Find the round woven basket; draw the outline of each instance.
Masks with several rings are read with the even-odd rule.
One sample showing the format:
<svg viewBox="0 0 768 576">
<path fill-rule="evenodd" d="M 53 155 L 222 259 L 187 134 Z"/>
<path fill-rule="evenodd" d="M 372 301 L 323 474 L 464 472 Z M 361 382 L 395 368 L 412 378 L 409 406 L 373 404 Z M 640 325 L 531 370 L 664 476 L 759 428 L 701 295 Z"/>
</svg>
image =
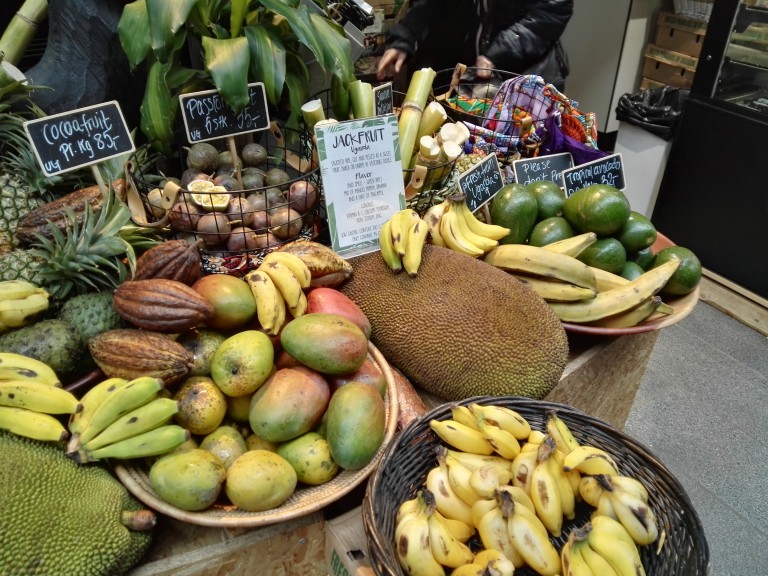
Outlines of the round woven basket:
<svg viewBox="0 0 768 576">
<path fill-rule="evenodd" d="M 172 518 L 200 526 L 228 528 L 243 528 L 264 526 L 302 517 L 317 511 L 336 501 L 364 482 L 375 469 L 396 432 L 398 423 L 398 404 L 396 383 L 391 368 L 379 350 L 369 343 L 369 356 L 385 377 L 387 384 L 385 403 L 387 409 L 385 435 L 381 446 L 370 462 L 361 469 L 343 471 L 327 483 L 317 486 L 300 485 L 288 500 L 276 508 L 259 512 L 248 512 L 229 505 L 216 504 L 210 508 L 202 511 L 186 511 L 171 505 L 161 499 L 151 487 L 148 475 L 149 463 L 145 461 L 114 461 L 114 469 L 118 478 L 134 496 L 153 509 Z"/>
<path fill-rule="evenodd" d="M 684 576 L 705 575 L 710 573 L 709 550 L 700 520 L 681 484 L 657 458 L 643 446 L 613 426 L 566 405 L 517 397 L 473 397 L 457 403 L 463 405 L 471 403 L 502 405 L 515 410 L 529 421 L 533 429 L 545 431 L 547 411 L 555 410 L 566 423 L 579 442 L 603 448 L 616 459 L 621 474 L 634 477 L 645 485 L 650 495 L 649 502 L 658 518 L 661 547 L 656 549 L 659 542 L 639 548 L 646 574 L 657 576 Z M 445 404 L 412 421 L 388 447 L 376 471 L 369 479 L 363 504 L 363 519 L 372 567 L 377 575 L 403 576 L 394 548 L 395 513 L 402 502 L 415 496 L 424 483 L 427 474 L 436 464 L 435 449 L 440 441 L 428 426 L 431 419 L 445 420 L 451 417 L 450 404 Z M 593 508 L 580 502 L 575 519 L 564 522 L 562 536 L 550 539 L 559 550 L 574 527 L 581 526 L 588 520 Z M 514 572 L 518 576 L 536 574 L 524 566 Z"/>
</svg>

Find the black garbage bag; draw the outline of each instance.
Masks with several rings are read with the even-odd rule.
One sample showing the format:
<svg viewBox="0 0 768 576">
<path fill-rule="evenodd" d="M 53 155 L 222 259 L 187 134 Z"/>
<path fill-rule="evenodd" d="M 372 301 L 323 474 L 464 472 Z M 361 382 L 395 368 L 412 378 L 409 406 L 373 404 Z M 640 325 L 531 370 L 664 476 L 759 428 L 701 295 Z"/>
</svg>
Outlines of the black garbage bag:
<svg viewBox="0 0 768 576">
<path fill-rule="evenodd" d="M 671 140 L 674 135 L 678 119 L 682 110 L 684 102 L 688 97 L 689 91 L 675 87 L 665 86 L 646 89 L 636 93 L 626 93 L 619 98 L 616 110 L 616 116 L 618 120 L 625 121 L 640 127 L 666 140 Z"/>
</svg>

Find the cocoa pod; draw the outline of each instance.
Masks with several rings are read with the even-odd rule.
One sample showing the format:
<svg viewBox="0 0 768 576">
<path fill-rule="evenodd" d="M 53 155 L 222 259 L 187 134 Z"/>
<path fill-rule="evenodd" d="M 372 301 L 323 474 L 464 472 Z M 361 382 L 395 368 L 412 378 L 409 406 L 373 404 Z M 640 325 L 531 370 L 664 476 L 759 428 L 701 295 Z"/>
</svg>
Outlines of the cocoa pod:
<svg viewBox="0 0 768 576">
<path fill-rule="evenodd" d="M 89 339 L 88 348 L 95 362 L 107 377 L 117 377 L 131 379 L 143 376 L 150 376 L 162 379 L 166 385 L 176 383 L 187 376 L 193 364 L 193 357 L 191 352 L 165 334 L 134 328 L 121 328 L 107 331 Z"/>
<path fill-rule="evenodd" d="M 73 212 L 78 223 L 82 224 L 85 217 L 85 206 L 89 204 L 93 212 L 100 210 L 104 199 L 98 184 L 74 191 L 45 204 L 29 212 L 19 220 L 15 231 L 16 237 L 22 245 L 28 245 L 37 241 L 37 235 L 52 239 L 53 235 L 50 223 L 64 233 L 73 225 L 65 207 Z M 118 179 L 110 183 L 118 197 L 125 198 L 126 188 L 124 179 Z"/>
<path fill-rule="evenodd" d="M 213 305 L 199 293 L 187 285 L 175 280 L 160 278 L 133 280 L 124 282 L 115 289 L 113 296 L 113 307 L 122 318 L 137 327 L 158 332 L 177 333 L 196 327 L 212 316 L 214 311 Z"/>
<path fill-rule="evenodd" d="M 175 239 L 162 242 L 146 251 L 137 259 L 134 280 L 141 280 L 155 278 L 164 278 L 178 281 L 190 286 L 201 277 L 201 259 L 199 249 L 202 240 L 192 243 L 184 239 Z"/>
</svg>

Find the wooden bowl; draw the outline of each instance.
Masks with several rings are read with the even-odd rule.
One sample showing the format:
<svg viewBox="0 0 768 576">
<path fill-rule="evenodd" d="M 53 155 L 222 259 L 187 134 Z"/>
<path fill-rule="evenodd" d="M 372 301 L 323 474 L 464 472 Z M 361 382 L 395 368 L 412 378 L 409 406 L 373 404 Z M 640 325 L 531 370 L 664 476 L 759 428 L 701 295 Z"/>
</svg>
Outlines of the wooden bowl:
<svg viewBox="0 0 768 576">
<path fill-rule="evenodd" d="M 391 369 L 384 357 L 373 345 L 369 343 L 369 356 L 386 378 L 387 392 L 385 399 L 387 413 L 385 437 L 373 459 L 365 466 L 358 470 L 341 471 L 337 476 L 327 483 L 317 486 L 300 485 L 288 500 L 276 508 L 259 512 L 248 512 L 229 505 L 215 504 L 204 511 L 186 511 L 171 505 L 161 499 L 151 487 L 148 476 L 149 464 L 145 461 L 114 461 L 114 470 L 118 478 L 134 496 L 152 509 L 178 520 L 201 526 L 227 528 L 249 528 L 274 524 L 307 515 L 317 511 L 340 499 L 365 481 L 378 464 L 385 450 L 396 434 L 398 422 L 398 404 L 396 383 Z"/>
<path fill-rule="evenodd" d="M 673 312 L 669 314 L 655 313 L 643 322 L 635 326 L 620 328 L 609 328 L 566 322 L 562 323 L 566 331 L 577 333 L 612 336 L 643 333 L 667 327 L 681 321 L 691 313 L 699 300 L 700 286 L 698 286 L 688 294 L 678 297 L 664 297 L 664 302 L 673 308 Z M 657 240 L 651 247 L 654 254 L 667 247 L 676 245 L 669 238 L 657 232 Z"/>
</svg>

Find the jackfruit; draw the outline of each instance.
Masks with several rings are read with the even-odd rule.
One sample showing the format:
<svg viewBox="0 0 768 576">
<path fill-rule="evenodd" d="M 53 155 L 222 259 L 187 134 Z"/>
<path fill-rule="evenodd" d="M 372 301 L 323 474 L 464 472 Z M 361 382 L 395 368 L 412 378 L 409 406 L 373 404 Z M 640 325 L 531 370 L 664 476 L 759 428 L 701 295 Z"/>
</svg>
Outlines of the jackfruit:
<svg viewBox="0 0 768 576">
<path fill-rule="evenodd" d="M 428 245 L 424 249 L 422 264 L 416 277 L 392 273 L 378 252 L 350 258 L 353 269 L 352 277 L 339 289 L 362 308 L 372 325 L 371 340 L 389 362 L 425 391 L 452 402 L 474 396 L 521 396 L 542 400 L 559 381 L 568 359 L 569 349 L 567 336 L 559 320 L 545 301 L 513 276 L 484 262 L 445 248 Z"/>
<path fill-rule="evenodd" d="M 0 431 L 0 532 L 3 542 L 0 552 L 0 574 L 18 576 L 36 575 L 45 576 L 115 576 L 124 574 L 142 558 L 151 543 L 155 514 L 144 508 L 107 469 L 98 465 L 80 465 L 68 458 L 57 444 L 36 441 Z M 129 529 L 124 523 L 145 521 L 142 530 Z"/>
</svg>

